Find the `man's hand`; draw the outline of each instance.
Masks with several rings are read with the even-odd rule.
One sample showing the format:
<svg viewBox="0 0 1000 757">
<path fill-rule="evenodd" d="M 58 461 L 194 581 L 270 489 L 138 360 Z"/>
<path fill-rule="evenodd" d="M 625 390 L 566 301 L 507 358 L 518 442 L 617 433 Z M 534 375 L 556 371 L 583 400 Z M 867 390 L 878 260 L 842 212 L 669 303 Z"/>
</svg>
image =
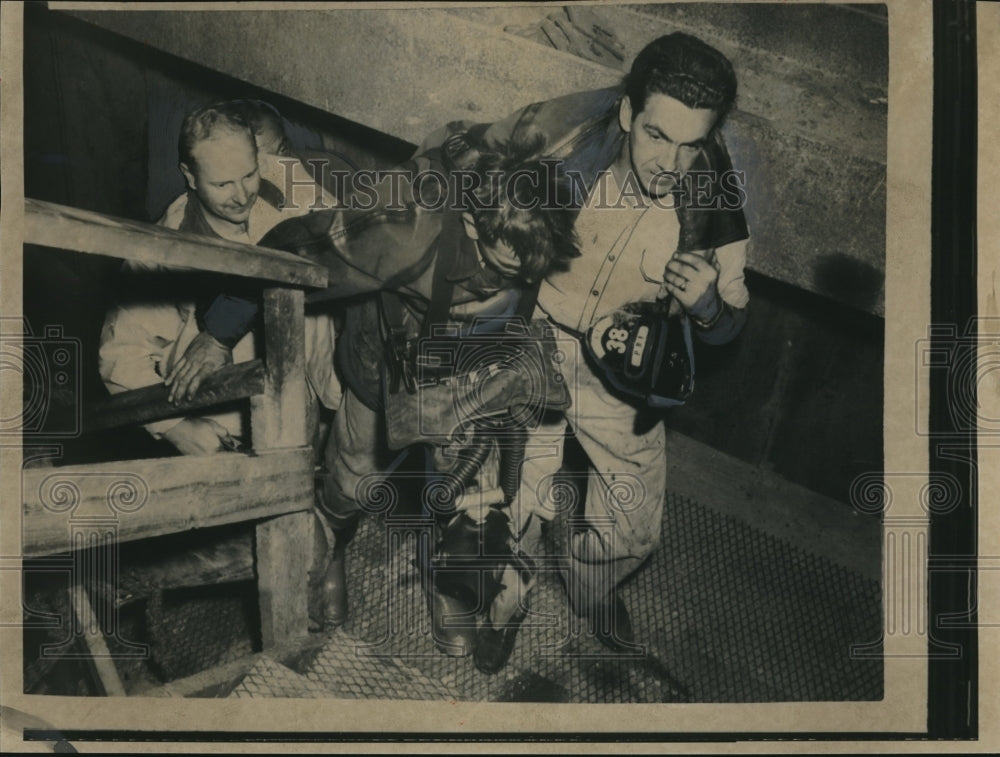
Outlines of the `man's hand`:
<svg viewBox="0 0 1000 757">
<path fill-rule="evenodd" d="M 186 418 L 167 431 L 163 433 L 163 437 L 174 445 L 184 455 L 207 455 L 223 451 L 226 447 L 223 442 L 229 435 L 225 428 L 211 419 L 205 418 Z"/>
<path fill-rule="evenodd" d="M 722 301 L 717 286 L 719 272 L 714 263 L 714 250 L 706 253 L 688 252 L 677 252 L 668 263 L 664 272 L 664 287 L 692 317 L 704 322 L 709 322 L 717 315 L 722 307 Z"/>
<path fill-rule="evenodd" d="M 165 379 L 165 384 L 170 387 L 169 400 L 176 405 L 184 399 L 192 400 L 204 378 L 225 366 L 233 363 L 232 350 L 220 343 L 207 332 L 203 331 L 194 338 L 182 357 L 172 366 Z"/>
</svg>

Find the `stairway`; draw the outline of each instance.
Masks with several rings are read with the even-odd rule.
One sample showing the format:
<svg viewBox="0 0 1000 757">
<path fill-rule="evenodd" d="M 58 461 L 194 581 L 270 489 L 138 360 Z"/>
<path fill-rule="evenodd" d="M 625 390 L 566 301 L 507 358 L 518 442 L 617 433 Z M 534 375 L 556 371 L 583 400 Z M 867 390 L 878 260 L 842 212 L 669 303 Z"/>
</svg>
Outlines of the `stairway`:
<svg viewBox="0 0 1000 757">
<path fill-rule="evenodd" d="M 654 37 L 677 30 L 693 33 L 713 44 L 733 59 L 741 83 L 738 103 L 724 130 L 737 167 L 747 172 L 748 212 L 753 238 L 750 268 L 768 276 L 876 315 L 884 315 L 885 227 L 888 24 L 879 9 L 792 4 L 588 6 L 587 17 L 617 43 L 621 58 L 588 54 L 584 45 L 555 49 L 542 30 L 548 16 L 568 13 L 559 7 L 339 10 L 300 12 L 233 11 L 209 16 L 172 11 L 70 11 L 73 15 L 149 45 L 416 145 L 431 131 L 452 120 L 493 121 L 532 101 L 615 84 L 637 51 Z"/>
</svg>

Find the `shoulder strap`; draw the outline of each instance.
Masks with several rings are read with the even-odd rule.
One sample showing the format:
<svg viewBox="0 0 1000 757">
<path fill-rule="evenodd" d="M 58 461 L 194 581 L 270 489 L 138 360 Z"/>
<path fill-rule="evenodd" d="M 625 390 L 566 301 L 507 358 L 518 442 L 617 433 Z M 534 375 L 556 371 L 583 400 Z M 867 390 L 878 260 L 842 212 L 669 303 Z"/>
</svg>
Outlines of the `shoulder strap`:
<svg viewBox="0 0 1000 757">
<path fill-rule="evenodd" d="M 448 278 L 448 273 L 455 267 L 463 233 L 461 217 L 458 213 L 452 212 L 444 214 L 442 227 L 437 246 L 437 254 L 434 267 L 430 302 L 421 326 L 421 337 L 430 337 L 432 325 L 447 323 L 453 299 L 454 284 Z"/>
<path fill-rule="evenodd" d="M 515 314 L 526 323 L 530 323 L 532 319 L 537 302 L 541 281 L 541 277 L 536 282 L 521 290 L 518 305 Z"/>
</svg>

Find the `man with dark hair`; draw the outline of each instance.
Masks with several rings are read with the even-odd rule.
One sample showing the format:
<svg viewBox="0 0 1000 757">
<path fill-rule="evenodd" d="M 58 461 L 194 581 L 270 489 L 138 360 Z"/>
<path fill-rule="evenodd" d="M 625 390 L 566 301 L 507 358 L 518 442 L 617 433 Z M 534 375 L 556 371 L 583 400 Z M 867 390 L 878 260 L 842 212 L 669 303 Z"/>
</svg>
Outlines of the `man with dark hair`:
<svg viewBox="0 0 1000 757">
<path fill-rule="evenodd" d="M 581 206 L 575 225 L 582 255 L 566 270 L 549 273 L 538 294 L 538 308 L 565 336 L 582 338 L 596 321 L 633 304 L 671 298 L 670 312 L 686 314 L 699 341 L 719 345 L 736 337 L 745 322 L 749 297 L 743 280 L 748 233 L 739 200 L 742 188 L 732 168 L 719 128 L 736 96 L 736 77 L 731 64 L 720 52 L 688 34 L 676 33 L 655 40 L 639 53 L 622 88 L 580 93 L 529 106 L 494 124 L 453 123 L 424 142 L 425 151 L 460 134 L 488 148 L 529 130 L 544 135 L 536 155 L 558 160 L 561 172 L 577 187 Z M 574 359 L 567 368 L 573 405 L 568 422 L 589 460 L 583 523 L 571 532 L 567 583 L 571 607 L 606 646 L 617 651 L 634 650 L 631 620 L 615 587 L 641 564 L 659 542 L 666 487 L 667 443 L 663 424 L 643 422 L 643 405 L 608 384 L 600 367 Z M 522 554 L 541 553 L 541 524 L 561 512 L 552 487 L 561 462 L 561 450 L 532 455 L 531 440 L 513 516 Z M 523 618 L 526 598 L 507 591 L 497 598 L 497 617 Z M 551 436 L 566 420 L 538 430 Z"/>
</svg>

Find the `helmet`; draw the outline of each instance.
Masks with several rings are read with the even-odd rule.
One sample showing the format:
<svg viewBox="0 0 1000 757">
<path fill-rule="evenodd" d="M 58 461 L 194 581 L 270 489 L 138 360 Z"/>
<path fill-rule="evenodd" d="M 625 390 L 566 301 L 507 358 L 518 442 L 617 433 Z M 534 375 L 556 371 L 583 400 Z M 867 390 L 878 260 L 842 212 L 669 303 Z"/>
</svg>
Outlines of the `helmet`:
<svg viewBox="0 0 1000 757">
<path fill-rule="evenodd" d="M 694 360 L 690 322 L 684 313 L 670 314 L 665 301 L 632 303 L 594 322 L 584 338 L 585 347 L 592 360 L 614 387 L 631 396 L 644 400 L 649 407 L 666 408 L 684 404 L 692 395 L 694 387 Z"/>
</svg>

